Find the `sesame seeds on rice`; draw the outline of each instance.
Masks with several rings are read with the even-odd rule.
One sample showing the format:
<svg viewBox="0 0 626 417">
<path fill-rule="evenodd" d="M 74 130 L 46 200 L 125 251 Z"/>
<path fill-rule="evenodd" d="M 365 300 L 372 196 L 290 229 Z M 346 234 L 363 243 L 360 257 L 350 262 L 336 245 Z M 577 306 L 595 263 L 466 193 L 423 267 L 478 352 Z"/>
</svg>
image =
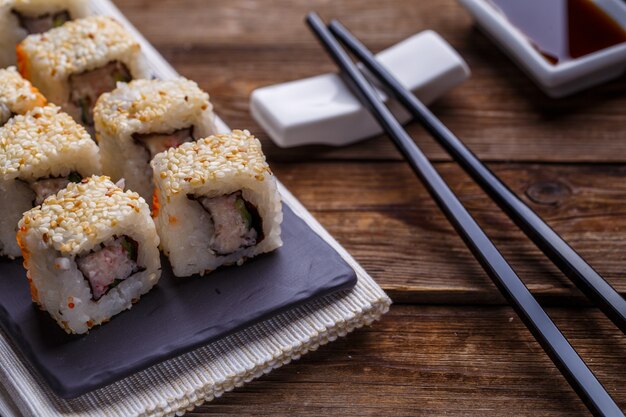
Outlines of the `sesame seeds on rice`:
<svg viewBox="0 0 626 417">
<path fill-rule="evenodd" d="M 31 83 L 20 76 L 15 67 L 10 67 L 5 69 L 0 69 L 0 105 L 6 106 L 9 111 L 14 114 L 22 114 L 35 107 L 45 105 L 46 100 Z"/>
<path fill-rule="evenodd" d="M 124 191 L 116 185 L 107 176 L 94 176 L 85 179 L 80 183 L 71 183 L 57 194 L 47 198 L 42 205 L 26 212 L 19 224 L 20 230 L 25 233 L 29 228 L 43 232 L 42 239 L 47 242 L 51 242 L 52 246 L 64 255 L 75 255 L 101 241 L 108 236 L 120 220 L 134 213 L 147 212 L 148 208 L 144 201 L 137 193 L 130 191 Z"/>
<path fill-rule="evenodd" d="M 29 35 L 18 47 L 18 56 L 22 52 L 28 55 L 29 65 L 38 72 L 48 72 L 51 78 L 64 79 L 72 74 L 94 69 L 107 63 L 115 56 L 123 54 L 130 49 L 140 50 L 139 45 L 128 32 L 114 18 L 103 16 L 93 16 L 68 22 L 62 26 L 41 34 Z"/>
<path fill-rule="evenodd" d="M 261 148 L 261 144 L 249 131 L 234 130 L 229 134 L 214 135 L 194 142 L 187 143 L 156 155 L 151 163 L 155 174 L 159 176 L 161 192 L 168 196 L 188 191 L 199 184 L 203 184 L 211 180 L 233 175 L 251 177 L 262 182 L 266 174 L 272 174 Z"/>
<path fill-rule="evenodd" d="M 195 82 L 180 77 L 173 80 L 134 80 L 127 84 L 120 84 L 116 90 L 102 95 L 98 101 L 94 110 L 94 117 L 98 119 L 97 125 L 111 135 L 121 135 L 139 132 L 146 133 L 150 132 L 141 132 L 148 126 L 165 119 L 172 113 L 179 115 L 181 119 L 190 114 L 195 114 L 197 110 L 204 111 L 212 109 L 208 94 L 200 89 Z"/>
<path fill-rule="evenodd" d="M 90 176 L 77 183 L 71 183 L 64 189 L 44 200 L 43 204 L 25 212 L 18 225 L 17 241 L 24 257 L 24 266 L 28 270 L 32 299 L 51 315 L 63 329 L 69 333 L 83 334 L 95 326 L 109 321 L 111 317 L 129 308 L 158 282 L 161 272 L 158 247 L 159 241 L 148 205 L 137 193 L 123 190 L 105 176 Z M 108 285 L 103 296 L 97 297 L 93 285 L 104 285 L 101 280 L 93 275 L 94 268 L 99 269 L 98 262 L 87 267 L 86 273 L 80 257 L 104 250 L 113 242 L 122 237 L 130 238 L 135 243 L 129 254 L 130 260 L 136 263 L 130 275 L 120 278 L 121 282 Z M 104 252 L 108 260 L 102 263 L 101 268 L 116 268 L 115 254 Z M 106 274 L 112 271 L 101 271 Z"/>
<path fill-rule="evenodd" d="M 86 149 L 97 154 L 97 148 L 90 136 L 84 128 L 76 123 L 69 115 L 63 112 L 55 105 L 50 104 L 44 107 L 37 107 L 23 115 L 14 116 L 4 126 L 0 127 L 0 175 L 5 179 L 29 176 L 35 177 L 41 172 L 63 163 L 66 158 L 73 154 L 80 153 Z"/>
</svg>

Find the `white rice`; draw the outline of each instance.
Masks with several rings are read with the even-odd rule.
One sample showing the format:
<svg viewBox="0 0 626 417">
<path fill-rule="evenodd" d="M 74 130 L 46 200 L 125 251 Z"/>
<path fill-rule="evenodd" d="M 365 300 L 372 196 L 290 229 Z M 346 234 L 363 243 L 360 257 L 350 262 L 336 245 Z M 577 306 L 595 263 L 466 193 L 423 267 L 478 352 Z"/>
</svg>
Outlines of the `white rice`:
<svg viewBox="0 0 626 417">
<path fill-rule="evenodd" d="M 87 16 L 87 0 L 0 0 L 0 67 L 5 67 L 16 64 L 16 56 L 15 49 L 16 45 L 28 35 L 24 28 L 20 27 L 17 17 L 11 12 L 14 10 L 27 15 L 38 16 L 48 13 L 54 13 L 63 10 L 69 11 L 71 19 L 75 19 Z"/>
<path fill-rule="evenodd" d="M 48 100 L 58 104 L 77 121 L 81 122 L 80 110 L 70 100 L 71 95 L 69 77 L 74 74 L 79 74 L 101 68 L 111 62 L 116 61 L 125 65 L 133 79 L 150 78 L 151 74 L 142 55 L 140 46 L 132 36 L 121 24 L 111 17 L 99 16 L 91 16 L 66 23 L 62 26 L 41 34 L 28 35 L 17 47 L 19 58 L 18 63 L 20 73 L 32 82 Z"/>
<path fill-rule="evenodd" d="M 24 254 L 24 262 L 31 284 L 32 299 L 45 310 L 69 333 L 84 333 L 94 326 L 104 323 L 117 314 L 127 309 L 158 282 L 161 273 L 158 247 L 159 241 L 148 205 L 138 194 L 120 189 L 107 177 L 92 177 L 79 184 L 71 184 L 55 196 L 48 197 L 44 204 L 25 213 L 20 223 L 18 238 Z M 132 275 L 107 292 L 97 301 L 93 300 L 91 288 L 76 263 L 76 257 L 89 252 L 104 242 L 108 242 L 115 236 L 128 236 L 138 243 L 137 264 L 145 269 Z M 62 224 L 53 222 L 60 215 L 66 219 Z"/>
<path fill-rule="evenodd" d="M 176 276 L 186 276 L 210 272 L 222 265 L 239 264 L 256 255 L 274 250 L 282 245 L 280 225 L 282 221 L 282 207 L 275 179 L 265 160 L 259 141 L 246 131 L 235 130 L 230 135 L 217 135 L 191 143 L 184 144 L 177 148 L 158 154 L 151 163 L 154 170 L 155 200 L 156 223 L 163 251 L 168 256 Z M 257 244 L 226 255 L 218 255 L 209 247 L 214 233 L 211 217 L 197 201 L 189 199 L 188 195 L 214 197 L 227 195 L 241 190 L 244 199 L 256 207 L 261 218 L 264 239 Z"/>
<path fill-rule="evenodd" d="M 4 125 L 13 114 L 23 114 L 35 107 L 45 106 L 46 100 L 30 82 L 21 77 L 15 67 L 9 67 L 4 69 L 0 69 L 0 126 Z"/>
<path fill-rule="evenodd" d="M 17 257 L 21 255 L 15 236 L 18 222 L 24 212 L 33 206 L 34 194 L 27 183 L 43 178 L 52 177 L 64 177 L 75 171 L 84 177 L 100 171 L 98 148 L 83 127 L 74 122 L 72 118 L 53 105 L 35 108 L 24 115 L 13 116 L 0 130 L 0 193 L 2 197 L 0 201 L 0 250 L 2 254 L 11 257 Z"/>
<path fill-rule="evenodd" d="M 203 138 L 215 133 L 214 116 L 208 94 L 202 91 L 195 82 L 180 77 L 174 80 L 136 80 L 126 84 L 120 84 L 117 89 L 100 97 L 94 109 L 94 117 L 96 136 L 101 152 L 103 172 L 115 180 L 124 178 L 129 189 L 137 192 L 148 201 L 152 201 L 152 170 L 149 164 L 149 156 L 145 148 L 133 138 L 133 134 L 168 133 L 182 129 L 193 127 L 193 137 Z"/>
</svg>

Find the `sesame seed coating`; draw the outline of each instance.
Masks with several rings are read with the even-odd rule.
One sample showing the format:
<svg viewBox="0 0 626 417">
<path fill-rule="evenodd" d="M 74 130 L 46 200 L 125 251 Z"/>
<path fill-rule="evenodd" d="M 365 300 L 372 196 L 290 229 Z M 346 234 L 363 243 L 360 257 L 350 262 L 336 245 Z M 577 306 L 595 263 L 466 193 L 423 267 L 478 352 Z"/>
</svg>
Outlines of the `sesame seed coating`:
<svg viewBox="0 0 626 417">
<path fill-rule="evenodd" d="M 110 236 L 115 227 L 122 219 L 139 214 L 143 216 L 149 216 L 149 207 L 137 193 L 130 191 L 124 191 L 113 183 L 108 176 L 93 176 L 85 179 L 80 183 L 71 183 L 57 194 L 49 196 L 42 205 L 27 211 L 19 223 L 20 233 L 28 233 L 29 228 L 42 233 L 42 241 L 46 242 L 64 255 L 75 255 L 91 248 L 105 238 Z"/>
<path fill-rule="evenodd" d="M 33 170 L 40 170 L 43 165 L 54 165 L 63 160 L 63 156 L 75 153 L 87 148 L 97 153 L 97 147 L 85 129 L 59 108 L 52 103 L 44 107 L 37 107 L 23 115 L 18 115 L 10 119 L 4 126 L 0 127 L 0 174 L 5 180 L 24 176 Z"/>
<path fill-rule="evenodd" d="M 49 77 L 64 80 L 71 74 L 79 73 L 97 68 L 112 60 L 112 57 L 120 56 L 132 49 L 140 50 L 140 46 L 126 30 L 117 21 L 110 17 L 100 16 L 93 16 L 68 22 L 62 26 L 41 34 L 28 35 L 18 46 L 18 55 L 21 53 L 28 57 L 29 72 L 41 74 L 46 72 Z"/>
<path fill-rule="evenodd" d="M 33 87 L 29 81 L 22 78 L 15 67 L 9 67 L 5 69 L 0 69 L 0 104 L 6 107 L 10 113 L 17 114 L 22 114 L 35 107 L 45 105 L 46 99 L 41 95 L 37 89 Z"/>
<path fill-rule="evenodd" d="M 167 118 L 172 113 L 178 115 L 195 114 L 212 109 L 208 94 L 200 89 L 195 82 L 180 77 L 172 80 L 134 80 L 127 84 L 121 84 L 114 90 L 101 96 L 95 106 L 94 113 L 97 129 L 105 132 L 109 135 L 114 135 L 118 136 L 142 131 L 144 125 Z"/>
<path fill-rule="evenodd" d="M 189 192 L 196 186 L 217 179 L 242 176 L 250 177 L 263 182 L 265 174 L 272 175 L 261 148 L 260 142 L 249 131 L 234 130 L 229 134 L 223 134 L 215 135 L 193 142 L 186 143 L 156 155 L 151 164 L 161 192 L 167 197 L 182 192 Z"/>
</svg>

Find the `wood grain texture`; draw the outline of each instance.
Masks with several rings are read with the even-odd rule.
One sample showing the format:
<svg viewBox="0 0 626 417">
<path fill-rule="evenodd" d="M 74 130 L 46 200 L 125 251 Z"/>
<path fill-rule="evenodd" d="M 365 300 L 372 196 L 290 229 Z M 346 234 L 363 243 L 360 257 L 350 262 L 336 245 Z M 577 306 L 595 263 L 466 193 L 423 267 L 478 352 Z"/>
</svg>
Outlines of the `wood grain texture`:
<svg viewBox="0 0 626 417">
<path fill-rule="evenodd" d="M 504 416 L 587 416 L 588 412 L 535 341 L 512 311 L 505 307 L 486 308 L 421 306 L 396 306 L 380 323 L 323 347 L 295 362 L 197 409 L 191 416 L 392 416 L 464 416 L 489 417 Z M 626 376 L 626 340 L 608 320 L 593 310 L 565 309 L 549 309 L 550 314 L 620 405 L 626 407 L 626 392 L 623 388 L 623 381 Z"/>
<path fill-rule="evenodd" d="M 598 160 L 605 162 L 626 160 L 626 80 L 613 82 L 566 100 L 552 100 L 543 96 L 518 69 L 473 27 L 466 13 L 453 1 L 430 2 L 418 1 L 376 2 L 372 1 L 322 2 L 286 1 L 152 1 L 126 0 L 118 3 L 125 14 L 180 72 L 199 82 L 212 96 L 217 111 L 232 127 L 247 127 L 265 137 L 248 114 L 248 94 L 256 87 L 334 70 L 331 64 L 301 21 L 309 7 L 342 20 L 376 50 L 426 28 L 436 29 L 467 59 L 473 72 L 472 79 L 439 101 L 434 109 L 452 129 L 462 133 L 469 145 L 487 160 L 577 161 Z M 345 148 L 313 147 L 283 150 L 264 139 L 264 148 L 278 175 L 331 232 L 398 301 L 437 302 L 503 302 L 498 293 L 384 136 Z M 566 176 L 576 176 L 579 164 L 563 170 L 546 165 L 508 167 L 502 164 L 505 181 L 523 195 L 531 182 L 543 190 L 543 184 L 560 183 L 569 195 L 563 205 L 532 205 L 620 290 L 626 292 L 626 284 L 621 276 L 625 243 L 615 237 L 615 232 L 625 227 L 620 215 L 620 178 L 625 173 L 617 168 L 603 177 L 600 173 L 589 187 L 587 173 L 594 173 L 596 168 L 586 169 L 574 181 L 579 188 L 571 191 Z M 536 250 L 460 171 L 447 163 L 439 166 L 535 293 L 544 297 L 582 301 L 575 287 L 554 268 Z M 435 161 L 448 159 L 418 125 L 409 128 Z M 603 204 L 607 194 L 616 196 L 608 206 Z M 263 25 L 254 19 L 265 9 Z M 484 153 L 474 139 L 484 140 Z M 618 242 L 609 246 L 602 243 L 607 238 Z M 169 25 L 186 29 L 173 31 Z M 585 106 L 597 100 L 599 105 Z"/>
<path fill-rule="evenodd" d="M 272 167 L 282 181 L 398 302 L 382 322 L 348 337 L 192 412 L 187 415 L 296 416 L 342 415 L 351 416 L 504 416 L 585 416 L 587 411 L 510 309 L 501 305 L 503 300 L 385 136 L 342 148 L 315 146 L 285 150 L 274 146 L 248 114 L 248 96 L 256 88 L 335 70 L 303 23 L 305 12 L 315 9 L 327 18 L 339 18 L 375 52 L 426 28 L 436 30 L 466 59 L 472 71 L 472 78 L 433 104 L 433 111 L 475 151 L 491 168 L 620 291 L 625 294 L 626 202 L 626 76 L 563 100 L 547 99 L 530 80 L 474 26 L 468 14 L 453 0 L 115 0 L 123 12 L 180 73 L 195 80 L 210 93 L 217 112 L 233 127 L 248 128 L 261 137 Z M 626 375 L 626 339 L 597 310 L 584 308 L 585 300 L 565 277 L 559 273 L 427 135 L 420 127 L 412 123 L 407 129 L 434 162 L 530 288 L 546 304 L 559 305 L 549 311 L 622 407 L 626 407 L 626 390 L 621 383 Z"/>
<path fill-rule="evenodd" d="M 305 12 L 315 9 L 326 17 L 339 18 L 373 50 L 380 50 L 424 29 L 434 29 L 453 45 L 467 61 L 472 71 L 471 79 L 442 98 L 432 109 L 452 130 L 458 133 L 477 154 L 486 160 L 620 162 L 626 161 L 626 126 L 623 121 L 626 104 L 626 77 L 563 100 L 546 98 L 517 67 L 474 27 L 468 14 L 453 0 L 356 0 L 338 1 L 316 0 L 237 0 L 221 1 L 191 0 L 177 1 L 117 0 L 123 12 L 172 64 L 181 73 L 197 81 L 210 92 L 221 116 L 233 127 L 247 127 L 267 139 L 248 114 L 248 98 L 251 91 L 258 87 L 336 70 L 303 23 Z M 273 160 L 315 159 L 400 159 L 399 155 L 385 138 L 377 138 L 345 148 L 309 147 L 282 151 L 265 139 L 266 151 Z M 432 158 L 439 160 L 448 158 L 418 126 L 413 125 L 408 129 Z"/>
<path fill-rule="evenodd" d="M 496 289 L 431 199 L 425 189 L 414 177 L 406 164 L 393 162 L 365 163 L 310 162 L 297 164 L 277 163 L 273 165 L 277 175 L 392 296 L 395 301 L 453 303 L 504 302 Z M 626 293 L 626 281 L 623 275 L 626 252 L 626 181 L 626 167 L 617 165 L 490 164 L 495 173 L 519 195 L 621 292 Z M 536 248 L 458 166 L 452 163 L 438 163 L 438 169 L 534 293 L 551 302 L 583 302 L 579 292 Z"/>
</svg>

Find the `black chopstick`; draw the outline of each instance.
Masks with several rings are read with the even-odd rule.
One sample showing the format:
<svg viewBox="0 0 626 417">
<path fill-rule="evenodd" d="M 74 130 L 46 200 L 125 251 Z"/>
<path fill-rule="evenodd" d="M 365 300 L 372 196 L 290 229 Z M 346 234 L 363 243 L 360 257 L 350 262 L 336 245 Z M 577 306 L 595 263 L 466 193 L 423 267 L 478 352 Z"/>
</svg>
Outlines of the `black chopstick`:
<svg viewBox="0 0 626 417">
<path fill-rule="evenodd" d="M 340 69 L 346 83 L 377 120 L 416 173 L 453 226 L 501 292 L 508 300 L 522 320 L 592 413 L 598 416 L 625 416 L 592 372 L 552 321 L 497 249 L 400 124 L 394 117 L 320 18 L 316 13 L 309 13 L 306 19 L 307 23 Z"/>
<path fill-rule="evenodd" d="M 626 300 L 607 282 L 572 248 L 529 207 L 519 198 L 468 149 L 419 99 L 407 89 L 377 61 L 371 52 L 338 21 L 333 21 L 329 26 L 331 31 L 400 102 L 453 157 L 516 224 L 565 275 L 614 322 L 616 326 L 626 333 Z"/>
</svg>

